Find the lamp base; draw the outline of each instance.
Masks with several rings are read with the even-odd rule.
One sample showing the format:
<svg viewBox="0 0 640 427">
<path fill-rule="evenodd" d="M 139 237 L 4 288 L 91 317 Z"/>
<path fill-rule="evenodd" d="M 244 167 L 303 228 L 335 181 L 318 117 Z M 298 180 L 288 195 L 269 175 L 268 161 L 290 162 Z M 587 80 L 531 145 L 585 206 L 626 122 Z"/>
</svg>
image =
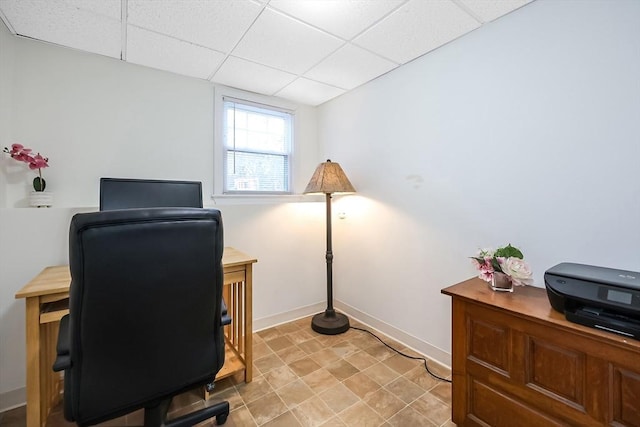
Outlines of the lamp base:
<svg viewBox="0 0 640 427">
<path fill-rule="evenodd" d="M 350 327 L 348 318 L 346 315 L 332 311 L 327 310 L 327 311 L 315 315 L 312 319 L 311 327 L 314 331 L 325 335 L 334 335 L 346 332 Z"/>
</svg>

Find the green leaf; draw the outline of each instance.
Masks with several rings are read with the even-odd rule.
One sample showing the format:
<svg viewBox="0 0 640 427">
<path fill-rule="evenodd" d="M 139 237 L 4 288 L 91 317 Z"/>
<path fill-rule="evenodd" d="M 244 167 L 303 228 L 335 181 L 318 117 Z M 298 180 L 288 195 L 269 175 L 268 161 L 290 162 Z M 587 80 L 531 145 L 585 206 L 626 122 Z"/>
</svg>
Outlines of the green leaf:
<svg viewBox="0 0 640 427">
<path fill-rule="evenodd" d="M 39 177 L 35 177 L 33 181 L 33 187 L 36 192 L 41 192 L 45 190 L 46 186 L 46 181 L 43 179 Z"/>
<path fill-rule="evenodd" d="M 503 257 L 507 258 L 512 257 L 523 259 L 523 255 L 521 251 L 510 244 L 508 244 L 508 245 L 502 248 L 500 248 L 495 252 L 494 256 L 497 257 Z"/>
</svg>

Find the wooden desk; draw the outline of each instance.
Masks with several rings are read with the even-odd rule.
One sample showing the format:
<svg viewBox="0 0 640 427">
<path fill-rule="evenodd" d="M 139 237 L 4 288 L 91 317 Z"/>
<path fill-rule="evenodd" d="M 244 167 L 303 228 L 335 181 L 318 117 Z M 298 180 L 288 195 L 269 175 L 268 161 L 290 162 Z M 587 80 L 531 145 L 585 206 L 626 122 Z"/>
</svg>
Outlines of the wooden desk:
<svg viewBox="0 0 640 427">
<path fill-rule="evenodd" d="M 568 425 L 591 426 L 640 426 L 640 341 L 566 321 L 564 315 L 552 309 L 544 289 L 535 287 L 516 287 L 513 293 L 493 292 L 483 280 L 475 278 L 441 290 L 452 297 L 452 421 L 459 426 L 564 426 Z"/>
<path fill-rule="evenodd" d="M 52 371 L 52 366 L 55 359 L 59 321 L 68 311 L 68 303 L 70 280 L 70 274 L 68 265 L 47 267 L 20 290 L 14 297 L 26 299 L 26 357 L 27 427 L 40 427 L 45 425 L 50 409 L 60 402 L 62 388 L 62 376 Z M 220 379 L 244 370 L 245 382 L 251 382 L 252 378 L 252 266 L 257 260 L 233 248 L 226 247 L 223 256 L 224 278 L 223 296 L 227 304 L 229 313 L 233 320 L 231 325 L 225 327 L 226 349 L 225 364 L 216 377 Z"/>
</svg>

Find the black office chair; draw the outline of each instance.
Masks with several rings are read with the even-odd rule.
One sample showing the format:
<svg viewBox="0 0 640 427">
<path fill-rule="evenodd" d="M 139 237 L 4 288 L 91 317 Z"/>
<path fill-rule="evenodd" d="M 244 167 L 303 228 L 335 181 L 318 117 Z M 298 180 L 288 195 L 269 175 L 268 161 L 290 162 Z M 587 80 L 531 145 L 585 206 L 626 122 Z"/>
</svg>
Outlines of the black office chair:
<svg viewBox="0 0 640 427">
<path fill-rule="evenodd" d="M 97 424 L 145 407 L 145 426 L 190 426 L 215 416 L 218 425 L 224 424 L 229 413 L 229 402 L 223 402 L 167 422 L 166 414 L 173 396 L 211 382 L 224 363 L 224 337 L 221 317 L 223 230 L 220 212 L 212 209 L 184 208 L 152 208 L 108 211 L 75 215 L 72 219 L 69 234 L 69 258 L 72 281 L 70 288 L 70 313 L 61 320 L 55 371 L 64 370 L 64 418 L 81 426 Z"/>
</svg>

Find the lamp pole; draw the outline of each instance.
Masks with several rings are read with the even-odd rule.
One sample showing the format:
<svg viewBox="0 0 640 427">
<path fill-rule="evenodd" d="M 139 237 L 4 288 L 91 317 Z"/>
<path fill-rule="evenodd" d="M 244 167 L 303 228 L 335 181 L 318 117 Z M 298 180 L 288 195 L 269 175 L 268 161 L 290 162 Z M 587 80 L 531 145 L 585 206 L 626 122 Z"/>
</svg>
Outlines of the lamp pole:
<svg viewBox="0 0 640 427">
<path fill-rule="evenodd" d="M 331 206 L 332 198 L 331 193 L 326 193 L 326 255 L 327 287 L 327 300 L 328 302 L 326 312 L 327 316 L 335 316 L 335 312 L 333 308 L 333 295 L 332 264 L 333 260 L 332 243 L 332 233 L 331 210 Z"/>
<path fill-rule="evenodd" d="M 325 312 L 317 314 L 312 318 L 312 329 L 319 333 L 327 335 L 336 335 L 347 331 L 350 327 L 348 317 L 341 313 L 336 312 L 333 307 L 333 292 L 332 269 L 333 258 L 332 245 L 331 205 L 332 193 L 325 193 L 326 201 L 326 260 L 327 282 L 327 307 Z"/>
</svg>

